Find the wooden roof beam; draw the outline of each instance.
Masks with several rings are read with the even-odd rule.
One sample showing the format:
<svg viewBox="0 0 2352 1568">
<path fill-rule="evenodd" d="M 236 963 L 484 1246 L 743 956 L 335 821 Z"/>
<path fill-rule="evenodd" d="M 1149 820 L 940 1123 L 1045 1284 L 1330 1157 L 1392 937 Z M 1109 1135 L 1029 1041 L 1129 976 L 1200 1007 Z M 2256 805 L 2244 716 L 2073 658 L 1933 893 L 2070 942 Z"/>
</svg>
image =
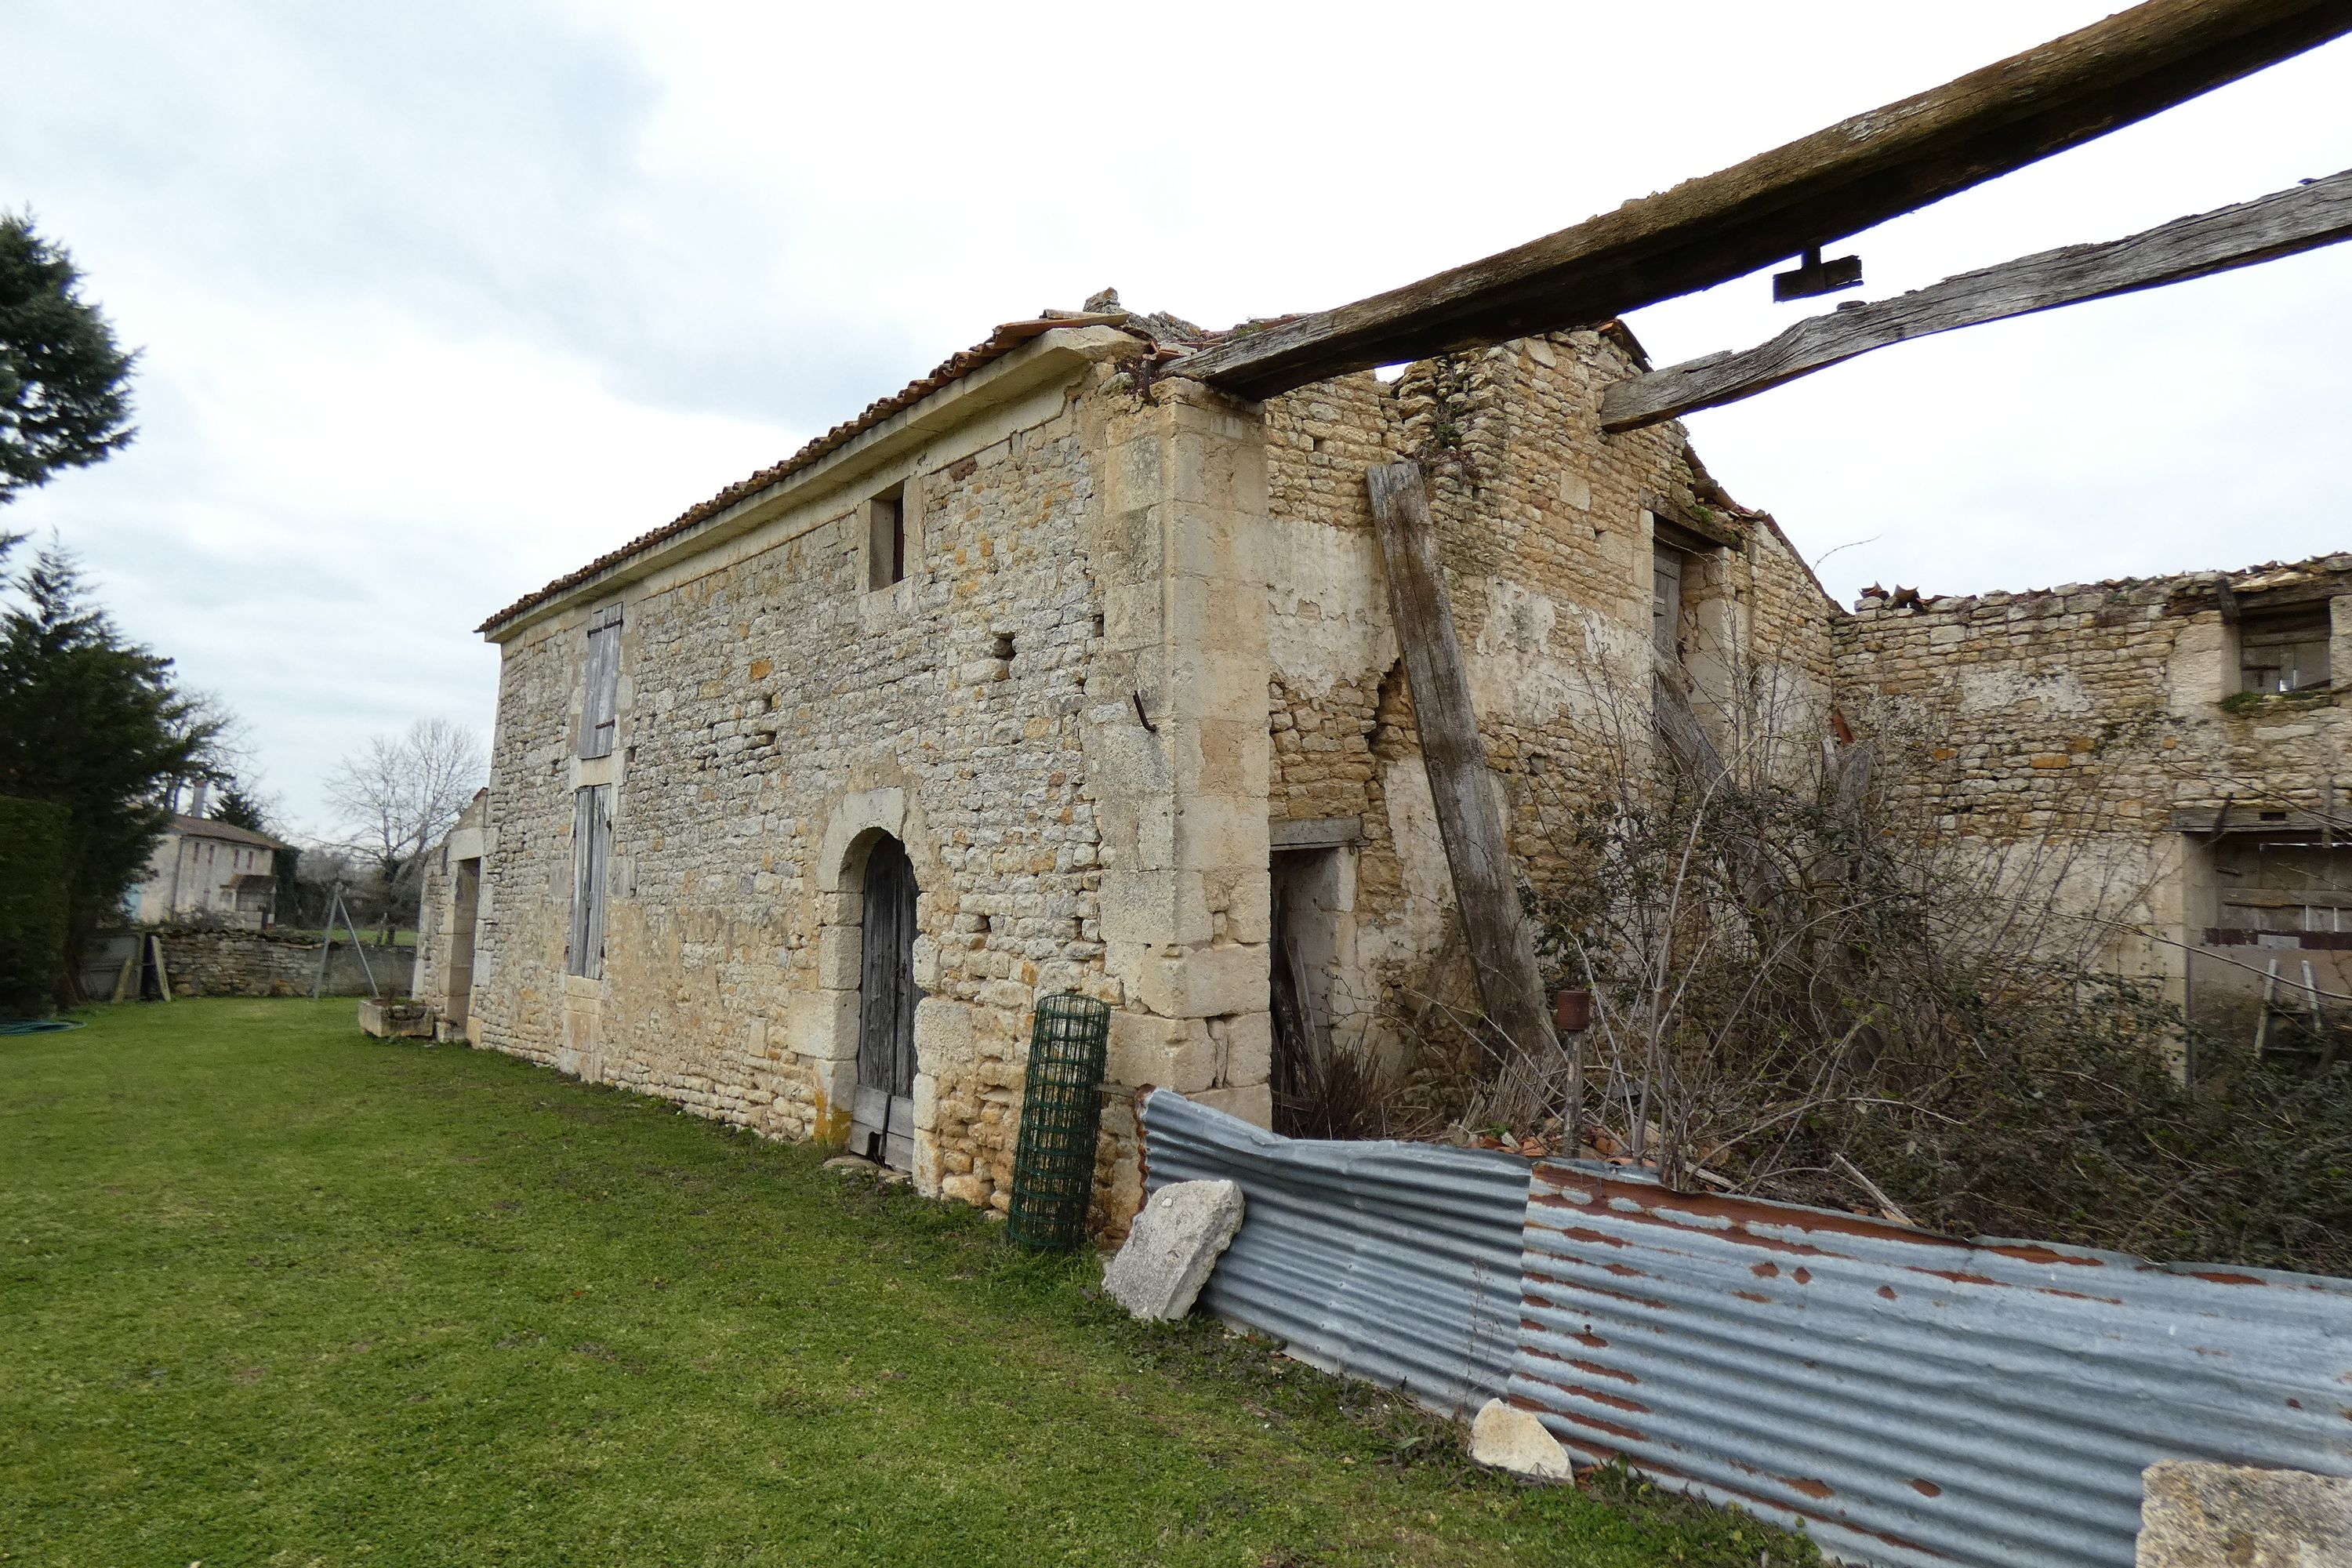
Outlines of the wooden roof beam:
<svg viewBox="0 0 2352 1568">
<path fill-rule="evenodd" d="M 2352 238 L 2352 170 L 2252 201 L 2185 218 L 2111 243 L 2063 247 L 1949 279 L 1930 287 L 1874 303 L 1853 302 L 1798 323 L 1769 342 L 1746 351 L 1716 353 L 1616 383 L 1604 393 L 1600 419 L 1603 431 L 1620 433 L 1744 398 L 1882 347 L 1933 334 L 2207 276 Z"/>
<path fill-rule="evenodd" d="M 1995 65 L 1512 249 L 1345 307 L 1228 336 L 1181 361 L 1178 372 L 1245 396 L 1264 397 L 1345 373 L 1598 321 L 1742 276 L 1812 247 L 1869 227 L 2147 117 L 2352 30 L 2352 0 L 2147 0 L 2144 4 Z"/>
</svg>

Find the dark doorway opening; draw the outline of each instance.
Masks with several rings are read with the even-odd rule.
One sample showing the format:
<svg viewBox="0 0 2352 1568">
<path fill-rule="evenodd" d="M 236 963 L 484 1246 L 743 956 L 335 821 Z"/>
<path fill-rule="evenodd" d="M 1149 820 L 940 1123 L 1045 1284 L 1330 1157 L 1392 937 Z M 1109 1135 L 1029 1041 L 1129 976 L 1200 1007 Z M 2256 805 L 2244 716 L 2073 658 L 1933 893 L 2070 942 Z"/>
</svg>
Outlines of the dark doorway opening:
<svg viewBox="0 0 2352 1568">
<path fill-rule="evenodd" d="M 860 1022 L 852 1150 L 902 1171 L 913 1165 L 913 1085 L 917 1068 L 914 1037 L 915 1011 L 922 994 L 912 975 L 918 887 L 905 847 L 898 839 L 885 837 L 876 843 L 867 856 L 864 881 Z"/>
<path fill-rule="evenodd" d="M 456 865 L 444 1010 L 460 1030 L 468 1028 L 479 899 L 481 860 L 478 858 L 460 859 Z"/>
<path fill-rule="evenodd" d="M 1336 886 L 1340 851 L 1332 847 L 1276 851 L 1271 858 L 1272 936 L 1270 999 L 1273 1029 L 1272 1090 L 1276 1131 L 1297 1137 L 1332 1136 L 1333 1105 L 1330 974 L 1336 939 Z"/>
</svg>

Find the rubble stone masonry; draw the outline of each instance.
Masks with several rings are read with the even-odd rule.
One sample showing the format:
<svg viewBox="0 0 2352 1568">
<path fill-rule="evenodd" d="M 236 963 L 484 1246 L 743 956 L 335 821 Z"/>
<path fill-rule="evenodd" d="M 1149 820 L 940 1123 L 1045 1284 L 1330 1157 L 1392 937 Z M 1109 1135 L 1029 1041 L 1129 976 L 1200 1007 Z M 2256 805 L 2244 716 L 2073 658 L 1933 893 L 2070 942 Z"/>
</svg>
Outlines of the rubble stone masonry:
<svg viewBox="0 0 2352 1568">
<path fill-rule="evenodd" d="M 2190 954 L 2224 918 L 2220 902 L 2234 880 L 2261 879 L 2260 855 L 2233 866 L 2240 845 L 2298 851 L 2292 841 L 2341 837 L 2343 789 L 2352 783 L 2352 714 L 2337 692 L 2352 670 L 2352 557 L 2332 557 L 2294 565 L 1932 600 L 1902 609 L 1876 595 L 1836 623 L 1840 711 L 1879 748 L 1878 767 L 1924 822 L 1998 853 L 2023 847 L 2062 884 L 2062 908 L 2117 923 L 2112 955 L 2124 972 L 2161 977 L 2181 1001 Z M 2240 636 L 2267 616 L 2321 610 L 2333 614 L 2332 665 L 2339 683 L 2286 696 L 2242 693 Z M 2223 983 L 2244 966 L 2217 952 L 2197 973 Z"/>
<path fill-rule="evenodd" d="M 1114 1006 L 1097 1199 L 1103 1223 L 1120 1228 L 1142 1194 L 1129 1089 L 1159 1084 L 1267 1122 L 1274 876 L 1299 874 L 1332 922 L 1315 960 L 1341 1038 L 1402 1050 L 1385 1023 L 1446 971 L 1453 905 L 1364 497 L 1365 468 L 1406 455 L 1423 460 L 1481 721 L 1520 857 L 1539 879 L 1558 805 L 1599 781 L 1603 747 L 1647 745 L 1651 679 L 1664 669 L 1729 744 L 1756 700 L 1826 701 L 1832 609 L 1768 519 L 1734 509 L 1688 455 L 1679 426 L 1606 438 L 1596 428 L 1601 390 L 1637 363 L 1622 333 L 1574 332 L 1415 365 L 1394 384 L 1351 376 L 1253 405 L 1143 367 L 1147 343 L 1094 325 L 1052 331 L 863 431 L 814 465 L 499 625 L 503 657 L 468 1008 L 474 1040 L 782 1139 L 843 1138 L 856 1089 L 864 857 L 885 834 L 905 844 L 918 881 L 914 1178 L 921 1190 L 1001 1210 L 1008 1204 L 1030 1012 L 1036 995 L 1074 988 Z M 613 825 L 601 976 L 568 974 L 575 790 L 609 785 Z M 1666 515 L 1717 528 L 1726 542 L 1694 551 L 1672 660 L 1652 651 L 1654 519 Z M 611 756 L 579 758 L 589 622 L 619 610 L 618 712 Z M 900 498 L 906 576 L 875 587 L 871 500 Z"/>
</svg>

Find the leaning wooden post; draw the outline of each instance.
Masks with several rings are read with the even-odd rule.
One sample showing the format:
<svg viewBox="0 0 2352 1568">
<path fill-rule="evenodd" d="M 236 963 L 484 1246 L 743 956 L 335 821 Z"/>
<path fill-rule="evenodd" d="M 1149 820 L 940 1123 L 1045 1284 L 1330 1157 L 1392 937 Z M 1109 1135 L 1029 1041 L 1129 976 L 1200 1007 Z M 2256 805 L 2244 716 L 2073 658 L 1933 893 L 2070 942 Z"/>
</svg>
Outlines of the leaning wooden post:
<svg viewBox="0 0 2352 1568">
<path fill-rule="evenodd" d="M 1552 1038 L 1529 934 L 1519 909 L 1502 821 L 1495 799 L 1444 579 L 1421 467 L 1411 460 L 1368 469 L 1367 484 L 1426 772 L 1481 1002 L 1490 1021 L 1519 1049 L 1538 1054 Z M 1575 1156 L 1581 1091 L 1581 1058 L 1573 1058 L 1563 1152 Z"/>
</svg>

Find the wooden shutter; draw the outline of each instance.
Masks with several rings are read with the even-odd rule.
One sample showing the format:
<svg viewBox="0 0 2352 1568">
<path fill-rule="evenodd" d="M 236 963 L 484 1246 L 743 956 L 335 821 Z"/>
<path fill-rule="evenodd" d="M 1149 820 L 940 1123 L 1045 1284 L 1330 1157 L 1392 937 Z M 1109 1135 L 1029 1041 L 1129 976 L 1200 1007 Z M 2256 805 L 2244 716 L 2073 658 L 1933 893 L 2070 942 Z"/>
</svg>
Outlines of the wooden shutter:
<svg viewBox="0 0 2352 1568">
<path fill-rule="evenodd" d="M 573 886 L 567 967 L 571 974 L 600 979 L 604 949 L 604 901 L 610 854 L 609 786 L 598 785 L 575 790 L 575 817 L 573 837 Z"/>
<path fill-rule="evenodd" d="M 617 681 L 623 611 L 616 605 L 592 616 L 588 632 L 585 682 L 580 726 L 578 755 L 584 760 L 610 755 L 614 748 L 617 711 Z"/>
</svg>

